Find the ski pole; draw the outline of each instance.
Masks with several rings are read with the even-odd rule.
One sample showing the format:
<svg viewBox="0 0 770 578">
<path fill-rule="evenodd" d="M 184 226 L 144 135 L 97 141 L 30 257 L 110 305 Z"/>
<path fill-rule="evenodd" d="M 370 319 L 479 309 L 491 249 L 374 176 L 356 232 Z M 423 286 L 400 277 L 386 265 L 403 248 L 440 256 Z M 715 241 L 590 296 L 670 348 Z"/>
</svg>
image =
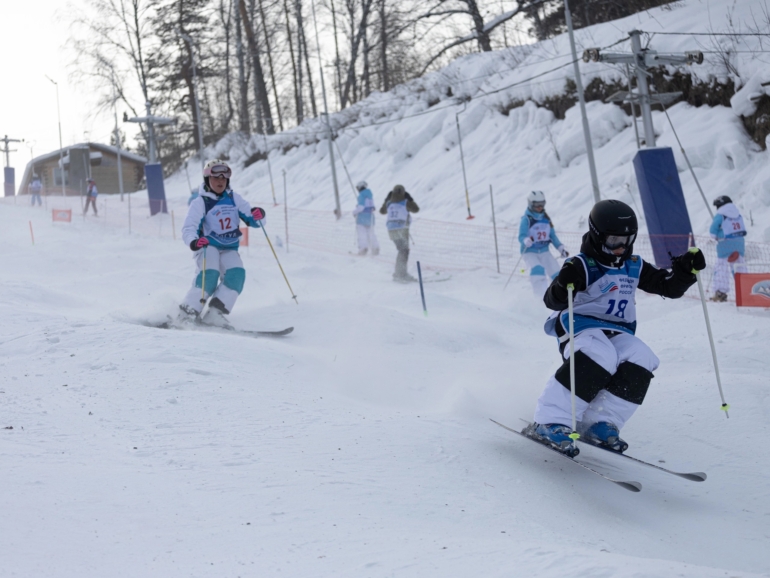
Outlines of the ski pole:
<svg viewBox="0 0 770 578">
<path fill-rule="evenodd" d="M 259 222 L 264 234 L 278 265 L 281 272 L 284 278 L 291 293 L 292 297 L 298 305 L 297 297 L 294 293 L 291 287 L 287 277 L 282 267 L 272 244 L 267 233 L 262 220 L 259 221 Z"/>
<path fill-rule="evenodd" d="M 203 251 L 203 256 L 202 279 L 202 296 L 200 300 L 200 303 L 205 306 L 206 298 L 205 289 L 206 285 L 205 281 L 206 273 L 206 246 L 204 246 Z"/>
<path fill-rule="evenodd" d="M 416 261 L 420 288 L 421 296 L 424 314 L 427 317 L 428 314 L 427 311 L 424 292 L 423 283 L 421 272 L 420 261 Z"/>
<path fill-rule="evenodd" d="M 522 253 L 516 263 L 511 274 L 508 279 L 504 287 L 504 292 L 507 287 L 514 274 L 516 271 L 519 264 L 520 263 L 523 256 L 523 253 Z"/>
<path fill-rule="evenodd" d="M 570 338 L 570 356 L 569 360 L 570 370 L 570 383 L 571 399 L 572 421 L 572 432 L 569 436 L 574 442 L 580 437 L 576 430 L 576 395 L 574 351 L 574 318 L 573 299 L 574 285 L 570 283 L 567 287 L 568 297 L 569 334 Z"/>
<path fill-rule="evenodd" d="M 717 383 L 722 403 L 721 408 L 725 413 L 726 417 L 729 419 L 729 406 L 725 400 L 722 388 L 716 352 L 709 318 L 705 296 L 699 272 L 695 270 L 692 270 L 696 277 L 702 304 L 707 331 L 711 349 Z M 689 252 L 697 252 L 699 249 L 692 247 Z"/>
</svg>

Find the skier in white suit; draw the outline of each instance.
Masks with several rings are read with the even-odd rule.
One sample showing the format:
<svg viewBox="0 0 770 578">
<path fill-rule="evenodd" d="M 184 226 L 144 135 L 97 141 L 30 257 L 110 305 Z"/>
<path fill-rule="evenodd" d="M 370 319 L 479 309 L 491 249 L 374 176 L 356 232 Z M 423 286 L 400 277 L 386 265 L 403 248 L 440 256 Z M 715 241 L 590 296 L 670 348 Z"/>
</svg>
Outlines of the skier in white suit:
<svg viewBox="0 0 770 578">
<path fill-rule="evenodd" d="M 191 202 L 182 230 L 183 241 L 195 252 L 196 274 L 192 285 L 180 306 L 182 321 L 197 321 L 206 301 L 210 298 L 208 311 L 202 321 L 206 323 L 222 326 L 228 325 L 225 316 L 230 313 L 245 283 L 245 270 L 238 250 L 241 233 L 239 227 L 241 219 L 251 227 L 260 227 L 266 211 L 258 207 L 253 208 L 239 195 L 231 190 L 229 185 L 232 172 L 226 161 L 212 160 L 205 165 L 203 172 L 204 181 L 199 190 L 199 196 Z M 205 300 L 203 286 L 205 278 Z"/>
</svg>

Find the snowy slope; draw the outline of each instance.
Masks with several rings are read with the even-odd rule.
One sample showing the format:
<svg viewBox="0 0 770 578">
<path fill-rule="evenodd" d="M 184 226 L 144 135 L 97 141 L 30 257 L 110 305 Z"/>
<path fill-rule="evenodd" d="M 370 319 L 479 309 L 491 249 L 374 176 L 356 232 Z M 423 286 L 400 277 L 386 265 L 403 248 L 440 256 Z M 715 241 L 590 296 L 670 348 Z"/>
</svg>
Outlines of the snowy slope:
<svg viewBox="0 0 770 578">
<path fill-rule="evenodd" d="M 707 471 L 710 479 L 700 485 L 614 461 L 612 456 L 586 455 L 588 462 L 616 477 L 642 481 L 643 493 L 632 495 L 491 424 L 488 416 L 513 426 L 531 415 L 538 392 L 559 361 L 552 341 L 540 330 L 546 313 L 522 278 L 502 293 L 502 276 L 475 272 L 455 274 L 449 282 L 426 285 L 430 317 L 422 316 L 418 289 L 390 283 L 390 269 L 378 262 L 297 249 L 279 255 L 301 303 L 295 306 L 263 238 L 244 252 L 248 284 L 231 318 L 241 328 L 297 328 L 282 341 L 141 326 L 174 311 L 193 274 L 189 252 L 180 241 L 103 228 L 100 218 L 52 224 L 48 213 L 5 201 L 0 207 L 0 226 L 4 248 L 0 344 L 0 429 L 2 438 L 3 490 L 0 494 L 1 576 L 471 576 L 767 576 L 770 496 L 767 437 L 770 408 L 765 377 L 769 325 L 766 311 L 738 312 L 728 304 L 710 306 L 731 418 L 720 411 L 699 302 L 640 297 L 641 333 L 663 360 L 646 403 L 625 430 L 633 454 L 679 469 Z M 33 221 L 36 245 L 29 242 L 27 221 Z"/>
<path fill-rule="evenodd" d="M 279 341 L 197 331 L 159 330 L 144 325 L 173 313 L 192 279 L 193 263 L 178 234 L 189 188 L 184 171 L 165 182 L 171 214 L 148 218 L 146 194 L 132 194 L 132 234 L 127 233 L 127 204 L 101 195 L 99 218 L 78 216 L 78 199 L 48 198 L 46 210 L 28 208 L 25 198 L 0 200 L 0 238 L 4 247 L 0 287 L 0 432 L 3 480 L 0 496 L 0 577 L 81 577 L 534 576 L 691 577 L 770 576 L 770 505 L 767 364 L 770 329 L 768 310 L 738 310 L 731 304 L 708 304 L 731 419 L 721 412 L 700 302 L 639 295 L 640 334 L 662 360 L 644 405 L 623 431 L 634 455 L 679 470 L 707 471 L 709 479 L 698 485 L 587 450 L 582 457 L 602 472 L 643 483 L 641 494 L 628 493 L 493 425 L 488 417 L 514 427 L 531 418 L 536 398 L 560 360 L 553 343 L 541 330 L 547 312 L 520 276 L 503 292 L 505 276 L 483 270 L 453 272 L 450 281 L 425 285 L 429 317 L 422 316 L 419 290 L 390 282 L 391 264 L 297 247 L 275 247 L 300 303 L 296 305 L 260 232 L 242 252 L 247 272 L 246 288 L 231 317 L 234 325 L 250 329 L 296 327 L 295 333 Z M 488 224 L 487 186 L 494 183 L 499 222 L 517 222 L 530 187 L 542 188 L 561 231 L 582 232 L 591 201 L 577 109 L 561 122 L 529 103 L 505 116 L 475 98 L 460 116 L 476 223 Z M 394 182 L 403 182 L 422 206 L 421 218 L 464 222 L 465 205 L 454 124 L 459 104 L 444 110 L 366 129 L 342 131 L 338 143 L 354 179 L 367 178 L 379 203 Z M 748 239 L 761 242 L 770 223 L 767 153 L 754 150 L 730 110 L 675 106 L 670 114 L 709 197 L 728 192 L 753 218 Z M 284 169 L 290 206 L 332 211 L 327 142 L 315 144 L 310 125 L 272 138 L 271 165 L 280 201 Z M 633 127 L 621 111 L 606 104 L 589 104 L 604 194 L 638 204 L 629 163 L 635 151 Z M 751 2 L 688 1 L 670 11 L 659 10 L 581 32 L 584 45 L 607 45 L 631 29 L 715 29 L 729 6 L 743 19 Z M 259 142 L 240 143 L 231 135 L 208 154 L 228 153 L 237 169 L 232 183 L 251 203 L 266 206 L 271 239 L 281 234 L 281 211 L 273 209 L 266 162 L 238 169 Z M 425 110 L 430 91 L 415 97 L 414 84 L 380 96 L 382 108 L 370 107 L 371 117 L 395 118 Z M 501 69 L 508 56 L 497 53 L 463 58 L 436 77 L 460 80 Z M 541 65 L 466 82 L 468 94 L 508 85 Z M 681 174 L 694 226 L 704 233 L 709 215 L 687 173 Z M 563 38 L 530 48 L 532 57 L 565 53 Z M 50 209 L 69 206 L 76 212 L 72 223 L 52 223 Z M 339 162 L 343 209 L 353 210 L 353 196 Z M 688 48 L 679 37 L 654 37 L 661 50 Z M 676 144 L 660 114 L 654 117 L 663 144 Z M 353 229 L 348 214 L 336 227 Z M 753 74 L 749 57 L 737 64 Z"/>
<path fill-rule="evenodd" d="M 538 101 L 561 94 L 574 73 L 566 34 L 552 40 L 492 53 L 467 55 L 439 71 L 384 93 L 378 93 L 329 118 L 338 135 L 337 170 L 343 211 L 352 211 L 356 198 L 344 170 L 349 170 L 353 182 L 364 179 L 370 184 L 378 204 L 396 183 L 404 184 L 421 205 L 423 218 L 460 221 L 467 215 L 456 123 L 459 113 L 472 211 L 479 224 L 490 224 L 489 184 L 494 185 L 499 222 L 518 222 L 527 192 L 535 188 L 545 191 L 549 213 L 564 231 L 580 232 L 593 201 L 578 106 L 571 108 L 563 121 L 530 102 L 503 115 L 511 102 Z M 761 0 L 686 0 L 670 7 L 653 10 L 575 32 L 579 56 L 586 47 L 610 47 L 610 51 L 630 51 L 627 33 L 634 29 L 657 34 L 643 36 L 659 52 L 705 51 L 705 64 L 682 68 L 702 82 L 733 80 L 738 88 L 749 82 L 747 90 L 735 98 L 737 108 L 675 105 L 668 112 L 710 203 L 718 195 L 729 194 L 749 217 L 749 241 L 770 242 L 770 171 L 767 154 L 748 138 L 737 114 L 751 112 L 748 96 L 756 94 L 769 69 L 765 39 L 748 36 L 689 36 L 670 33 L 745 33 L 758 28 L 770 33 L 761 16 L 764 4 Z M 332 211 L 334 200 L 323 121 L 310 119 L 301 126 L 267 139 L 276 194 L 282 196 L 282 171 L 286 171 L 289 206 Z M 602 197 L 619 199 L 641 208 L 631 161 L 636 152 L 633 120 L 614 105 L 593 101 L 588 108 Z M 659 146 L 673 147 L 695 234 L 707 234 L 711 219 L 664 113 L 652 112 Z M 265 202 L 272 197 L 267 162 L 260 161 L 235 174 L 235 188 Z M 265 139 L 257 134 L 247 142 L 233 134 L 208 151 L 208 156 L 226 155 L 238 165 L 256 151 L 265 151 Z M 625 79 L 625 70 L 606 63 L 580 64 L 586 86 L 596 76 L 608 82 Z M 471 98 L 466 106 L 457 100 Z"/>
</svg>

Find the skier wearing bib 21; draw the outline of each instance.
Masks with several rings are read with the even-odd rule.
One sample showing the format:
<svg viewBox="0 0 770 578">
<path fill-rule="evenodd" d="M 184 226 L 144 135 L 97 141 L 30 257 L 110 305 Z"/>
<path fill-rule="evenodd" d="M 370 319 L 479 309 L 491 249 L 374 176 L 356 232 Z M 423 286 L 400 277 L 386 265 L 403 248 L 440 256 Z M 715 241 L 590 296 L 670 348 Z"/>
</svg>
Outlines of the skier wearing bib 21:
<svg viewBox="0 0 770 578">
<path fill-rule="evenodd" d="M 559 270 L 559 265 L 550 252 L 550 246 L 551 242 L 565 259 L 569 254 L 556 235 L 553 225 L 545 210 L 545 197 L 543 191 L 533 191 L 527 197 L 528 207 L 521 219 L 518 239 L 521 245 L 520 250 L 523 259 L 530 270 L 530 282 L 537 297 L 541 297 L 546 290 L 550 281 L 554 279 Z"/>
<path fill-rule="evenodd" d="M 239 225 L 241 220 L 253 227 L 260 227 L 266 211 L 258 207 L 253 208 L 239 195 L 231 190 L 229 186 L 232 171 L 225 161 L 213 160 L 205 165 L 203 172 L 204 181 L 199 190 L 199 196 L 191 202 L 182 230 L 183 241 L 195 252 L 196 272 L 193 284 L 180 307 L 180 321 L 197 321 L 204 305 L 202 301 L 204 277 L 205 281 L 205 299 L 210 298 L 208 311 L 202 321 L 215 325 L 228 326 L 225 315 L 229 314 L 243 288 L 245 280 L 245 268 L 238 252 L 240 232 Z"/>
<path fill-rule="evenodd" d="M 704 254 L 696 248 L 673 259 L 671 271 L 659 269 L 631 253 L 638 229 L 636 215 L 628 205 L 616 200 L 603 200 L 594 205 L 589 215 L 589 231 L 583 237 L 580 253 L 566 261 L 544 295 L 545 306 L 555 311 L 545 324 L 546 333 L 557 337 L 564 363 L 550 378 L 538 400 L 533 423 L 525 428 L 522 433 L 572 457 L 580 452 L 570 437 L 572 418 L 569 359 L 568 284 L 574 286 L 575 414 L 580 440 L 618 452 L 626 451 L 628 444 L 620 438 L 619 432 L 643 401 L 659 360 L 650 348 L 635 335 L 636 323 L 635 294 L 637 289 L 670 298 L 680 298 L 696 280 L 694 273 L 706 267 Z"/>
</svg>

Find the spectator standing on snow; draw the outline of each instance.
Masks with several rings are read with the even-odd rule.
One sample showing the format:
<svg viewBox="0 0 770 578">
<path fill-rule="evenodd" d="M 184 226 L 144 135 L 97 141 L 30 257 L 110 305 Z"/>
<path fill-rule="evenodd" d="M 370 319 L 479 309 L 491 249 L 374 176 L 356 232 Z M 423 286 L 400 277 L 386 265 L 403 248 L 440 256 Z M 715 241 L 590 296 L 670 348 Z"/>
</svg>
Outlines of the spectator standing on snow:
<svg viewBox="0 0 770 578">
<path fill-rule="evenodd" d="M 251 227 L 260 227 L 266 211 L 258 207 L 253 208 L 239 195 L 230 189 L 230 179 L 232 172 L 228 164 L 221 160 L 211 160 L 205 166 L 203 172 L 204 181 L 198 197 L 191 202 L 182 230 L 183 240 L 194 253 L 196 272 L 193 283 L 180 307 L 180 322 L 196 322 L 205 304 L 200 301 L 210 299 L 209 308 L 202 322 L 223 327 L 230 327 L 225 316 L 230 313 L 245 284 L 245 270 L 238 250 L 241 233 L 239 226 L 241 220 Z"/>
<path fill-rule="evenodd" d="M 564 258 L 570 255 L 558 238 L 549 216 L 545 211 L 545 197 L 543 191 L 533 191 L 527 197 L 528 207 L 521 219 L 518 239 L 520 243 L 520 250 L 523 259 L 529 269 L 532 288 L 537 297 L 542 297 L 551 281 L 555 278 L 559 271 L 559 265 L 550 252 L 550 245 L 553 244 Z"/>
<path fill-rule="evenodd" d="M 89 203 L 93 208 L 94 216 L 98 216 L 97 212 L 96 203 L 98 192 L 94 179 L 90 178 L 87 180 L 86 201 L 84 211 L 84 215 L 88 212 Z"/>
<path fill-rule="evenodd" d="M 418 280 L 407 272 L 407 265 L 409 253 L 409 227 L 411 220 L 409 213 L 418 213 L 419 207 L 402 185 L 397 185 L 388 194 L 379 212 L 387 217 L 386 225 L 390 239 L 394 242 L 398 252 L 393 277 L 394 281 L 406 283 Z"/>
<path fill-rule="evenodd" d="M 356 218 L 356 224 L 359 255 L 366 255 L 370 248 L 373 256 L 378 255 L 380 247 L 376 236 L 374 227 L 375 221 L 375 207 L 372 193 L 365 181 L 360 181 L 356 186 L 359 193 L 356 207 L 352 213 Z"/>
<path fill-rule="evenodd" d="M 729 196 L 723 195 L 716 198 L 712 204 L 718 209 L 709 230 L 711 238 L 717 241 L 717 262 L 713 275 L 713 285 L 715 293 L 711 299 L 712 301 L 723 302 L 727 300 L 730 287 L 730 277 L 737 272 L 742 273 L 746 272 L 744 256 L 745 252 L 745 237 L 747 233 L 743 218 L 739 210 Z"/>
<path fill-rule="evenodd" d="M 31 203 L 33 207 L 36 202 L 42 207 L 41 193 L 42 189 L 42 183 L 39 177 L 35 174 L 29 186 L 29 191 L 31 195 Z"/>
</svg>

